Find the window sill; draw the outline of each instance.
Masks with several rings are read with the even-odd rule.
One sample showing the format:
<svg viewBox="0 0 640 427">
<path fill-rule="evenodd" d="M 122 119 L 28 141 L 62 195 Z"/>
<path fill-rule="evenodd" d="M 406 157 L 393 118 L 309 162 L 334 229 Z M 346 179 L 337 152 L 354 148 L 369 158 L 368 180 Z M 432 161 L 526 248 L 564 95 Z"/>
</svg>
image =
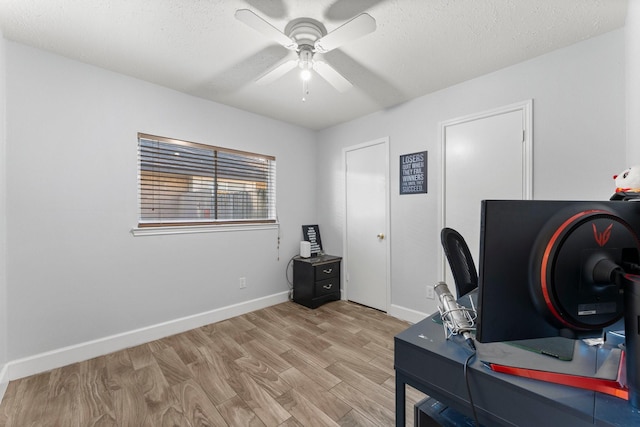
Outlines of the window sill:
<svg viewBox="0 0 640 427">
<path fill-rule="evenodd" d="M 161 235 L 182 234 L 204 233 L 219 232 L 240 231 L 259 230 L 263 230 L 278 229 L 279 225 L 278 223 L 261 223 L 259 224 L 220 224 L 210 225 L 188 226 L 144 227 L 136 227 L 131 230 L 132 236 L 150 236 Z"/>
</svg>

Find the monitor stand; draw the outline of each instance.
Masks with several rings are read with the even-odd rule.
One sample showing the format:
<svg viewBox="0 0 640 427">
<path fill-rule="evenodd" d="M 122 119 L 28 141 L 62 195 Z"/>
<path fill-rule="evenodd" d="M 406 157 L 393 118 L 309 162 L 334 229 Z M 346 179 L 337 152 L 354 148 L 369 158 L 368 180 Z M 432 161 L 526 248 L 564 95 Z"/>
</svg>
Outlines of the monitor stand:
<svg viewBox="0 0 640 427">
<path fill-rule="evenodd" d="M 640 371 L 638 367 L 637 359 L 640 354 L 640 338 L 639 334 L 640 322 L 640 276 L 628 274 L 624 274 L 623 279 L 624 305 L 625 343 L 626 375 L 627 384 L 629 395 L 629 402 L 634 410 L 640 410 Z"/>
</svg>

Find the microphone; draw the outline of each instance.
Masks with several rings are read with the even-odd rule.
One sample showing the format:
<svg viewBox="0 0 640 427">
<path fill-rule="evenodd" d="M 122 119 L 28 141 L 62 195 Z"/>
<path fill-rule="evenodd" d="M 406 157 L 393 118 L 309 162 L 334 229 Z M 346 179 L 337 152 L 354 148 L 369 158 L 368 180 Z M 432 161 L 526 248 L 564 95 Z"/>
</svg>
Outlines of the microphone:
<svg viewBox="0 0 640 427">
<path fill-rule="evenodd" d="M 475 308 L 469 309 L 458 304 L 455 298 L 451 293 L 446 283 L 440 282 L 433 288 L 439 299 L 440 305 L 438 306 L 444 326 L 449 332 L 448 338 L 452 335 L 456 335 L 461 334 L 471 348 L 475 350 L 475 346 L 470 331 L 475 330 L 474 322 L 475 316 Z M 473 307 L 473 300 L 471 302 Z"/>
</svg>

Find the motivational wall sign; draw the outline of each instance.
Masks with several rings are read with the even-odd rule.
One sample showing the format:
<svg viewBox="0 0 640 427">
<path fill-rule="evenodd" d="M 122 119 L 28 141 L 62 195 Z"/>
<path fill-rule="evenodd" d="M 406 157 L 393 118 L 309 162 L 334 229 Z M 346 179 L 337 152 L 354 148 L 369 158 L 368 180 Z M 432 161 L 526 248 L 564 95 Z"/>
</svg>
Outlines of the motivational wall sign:
<svg viewBox="0 0 640 427">
<path fill-rule="evenodd" d="M 427 193 L 427 151 L 400 155 L 400 195 L 422 193 Z"/>
</svg>

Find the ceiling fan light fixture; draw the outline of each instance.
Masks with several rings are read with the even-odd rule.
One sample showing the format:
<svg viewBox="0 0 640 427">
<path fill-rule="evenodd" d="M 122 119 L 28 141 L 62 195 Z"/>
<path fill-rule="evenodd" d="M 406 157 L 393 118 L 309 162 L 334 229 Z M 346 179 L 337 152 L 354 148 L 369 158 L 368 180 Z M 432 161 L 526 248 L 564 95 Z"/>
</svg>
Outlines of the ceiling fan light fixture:
<svg viewBox="0 0 640 427">
<path fill-rule="evenodd" d="M 300 76 L 303 81 L 307 81 L 310 80 L 311 76 L 311 72 L 310 69 L 306 68 L 303 68 L 300 74 Z"/>
<path fill-rule="evenodd" d="M 311 77 L 311 71 L 313 68 L 313 52 L 311 46 L 305 45 L 300 48 L 299 55 L 299 66 L 301 70 L 300 76 L 303 81 L 308 81 Z"/>
</svg>

